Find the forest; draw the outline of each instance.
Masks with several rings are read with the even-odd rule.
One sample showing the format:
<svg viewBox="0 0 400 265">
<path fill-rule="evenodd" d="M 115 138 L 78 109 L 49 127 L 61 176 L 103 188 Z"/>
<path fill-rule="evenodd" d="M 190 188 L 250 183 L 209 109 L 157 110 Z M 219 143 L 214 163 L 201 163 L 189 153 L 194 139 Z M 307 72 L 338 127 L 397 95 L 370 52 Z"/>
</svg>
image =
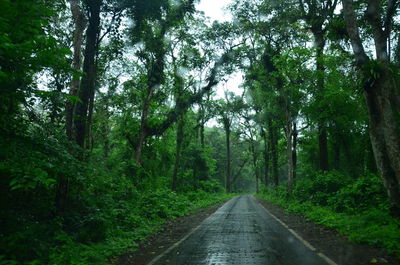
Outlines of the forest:
<svg viewBox="0 0 400 265">
<path fill-rule="evenodd" d="M 400 257 L 400 2 L 395 0 L 232 0 L 226 11 L 232 19 L 227 21 L 212 21 L 196 8 L 200 0 L 0 0 L 0 264 L 110 264 L 115 257 L 137 248 L 138 244 L 156 232 L 164 222 L 226 200 L 240 193 L 253 194 L 334 229 L 354 242 L 374 245 Z M 228 86 L 234 75 L 243 77 L 238 91 Z"/>
</svg>

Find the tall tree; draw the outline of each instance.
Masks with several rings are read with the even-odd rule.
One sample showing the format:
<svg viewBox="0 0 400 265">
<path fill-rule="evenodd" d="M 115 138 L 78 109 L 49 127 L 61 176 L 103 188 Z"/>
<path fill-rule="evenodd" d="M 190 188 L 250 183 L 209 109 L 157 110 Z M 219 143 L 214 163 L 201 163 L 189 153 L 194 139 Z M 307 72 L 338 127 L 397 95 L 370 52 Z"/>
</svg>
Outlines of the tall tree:
<svg viewBox="0 0 400 265">
<path fill-rule="evenodd" d="M 334 14 L 338 1 L 338 0 L 321 1 L 309 0 L 299 0 L 299 4 L 302 17 L 307 24 L 311 31 L 314 39 L 314 43 L 316 51 L 316 70 L 318 74 L 317 79 L 317 87 L 316 100 L 321 101 L 323 97 L 325 84 L 325 79 L 324 74 L 325 70 L 324 59 L 324 50 L 326 43 L 326 36 L 329 24 Z M 326 118 L 321 117 L 318 126 L 319 133 L 318 137 L 319 143 L 319 155 L 320 169 L 325 171 L 329 169 L 328 145 L 327 124 Z M 320 109 L 321 113 L 323 113 L 323 109 Z"/>
<path fill-rule="evenodd" d="M 89 0 L 85 2 L 88 9 L 89 16 L 88 21 L 88 25 L 85 36 L 86 40 L 85 48 L 84 52 L 83 73 L 84 74 L 82 78 L 78 95 L 80 101 L 77 102 L 75 108 L 75 115 L 74 124 L 76 128 L 76 143 L 83 148 L 85 147 L 85 141 L 87 134 L 88 113 L 91 96 L 95 90 L 96 80 L 96 57 L 99 45 L 98 41 L 100 32 L 100 15 L 101 7 L 103 3 L 102 0 Z"/>
<path fill-rule="evenodd" d="M 343 0 L 343 12 L 346 24 L 346 28 L 350 39 L 354 55 L 357 65 L 362 77 L 362 84 L 369 115 L 369 129 L 371 141 L 377 167 L 384 181 L 384 185 L 394 205 L 393 210 L 399 215 L 400 203 L 400 129 L 398 117 L 400 110 L 399 85 L 398 78 L 399 68 L 393 65 L 389 56 L 388 40 L 393 26 L 393 17 L 398 11 L 399 2 L 394 0 L 387 1 L 384 5 L 383 1 L 375 0 L 369 0 L 367 8 L 363 11 L 372 30 L 372 36 L 376 55 L 376 59 L 367 55 L 360 34 L 360 29 L 356 11 L 352 0 Z"/>
<path fill-rule="evenodd" d="M 78 74 L 81 70 L 82 64 L 82 54 L 83 36 L 84 30 L 86 26 L 86 19 L 84 14 L 81 8 L 81 0 L 72 0 L 70 3 L 70 7 L 73 19 L 74 26 L 73 41 L 73 68 L 75 71 L 71 81 L 69 95 L 75 97 L 78 95 L 80 79 Z M 74 101 L 68 100 L 66 104 L 66 133 L 69 140 L 73 140 L 73 121 Z"/>
</svg>

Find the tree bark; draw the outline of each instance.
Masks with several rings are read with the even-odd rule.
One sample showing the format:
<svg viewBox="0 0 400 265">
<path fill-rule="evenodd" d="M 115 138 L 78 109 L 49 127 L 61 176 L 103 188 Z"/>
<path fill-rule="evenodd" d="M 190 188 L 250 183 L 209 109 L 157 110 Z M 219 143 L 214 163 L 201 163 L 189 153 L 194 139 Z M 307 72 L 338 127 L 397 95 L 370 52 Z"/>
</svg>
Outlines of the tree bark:
<svg viewBox="0 0 400 265">
<path fill-rule="evenodd" d="M 270 166 L 269 168 L 270 160 L 270 144 L 268 144 L 267 134 L 265 130 L 263 128 L 262 130 L 262 134 L 264 142 L 264 181 L 265 186 L 267 186 L 268 188 L 269 182 L 269 172 Z"/>
<path fill-rule="evenodd" d="M 377 57 L 376 61 L 371 60 L 366 54 L 359 33 L 358 24 L 355 13 L 352 0 L 343 0 L 344 16 L 347 30 L 349 34 L 353 49 L 357 65 L 363 77 L 364 94 L 368 110 L 370 139 L 377 167 L 382 178 L 389 197 L 393 201 L 392 214 L 400 217 L 400 127 L 398 122 L 398 118 L 400 113 L 400 107 L 396 98 L 400 91 L 399 87 L 396 81 L 395 73 L 399 69 L 393 69 L 387 55 L 385 33 L 387 37 L 387 31 L 391 26 L 387 24 L 393 19 L 387 16 L 394 15 L 390 9 L 394 6 L 388 5 L 387 15 L 385 25 L 385 31 L 382 27 L 381 15 L 379 5 L 380 1 L 370 0 L 366 13 L 369 23 L 372 28 L 373 35 Z"/>
<path fill-rule="evenodd" d="M 84 30 L 86 26 L 86 21 L 83 13 L 80 7 L 80 0 L 71 0 L 71 11 L 74 24 L 73 43 L 73 51 L 74 49 L 73 58 L 73 63 L 72 68 L 77 72 L 81 71 L 81 57 L 82 52 L 83 36 Z M 75 104 L 71 100 L 67 100 L 66 105 L 66 133 L 68 140 L 72 141 L 74 139 L 73 118 L 73 113 Z M 80 79 L 75 72 L 72 78 L 69 94 L 71 96 L 76 96 L 78 95 Z"/>
<path fill-rule="evenodd" d="M 139 131 L 139 135 L 138 139 L 136 143 L 135 152 L 135 160 L 137 164 L 141 164 L 142 162 L 142 153 L 145 140 L 148 136 L 148 130 L 147 121 L 149 114 L 150 105 L 152 98 L 152 97 L 154 90 L 154 86 L 149 86 L 147 90 L 147 93 L 146 98 L 143 104 L 143 107 L 141 115 L 141 122 Z"/>
<path fill-rule="evenodd" d="M 231 127 L 231 122 L 229 118 L 224 116 L 223 118 L 223 122 L 226 136 L 226 155 L 227 159 L 226 166 L 226 172 L 225 187 L 227 191 L 227 192 L 231 192 L 231 146 L 230 142 L 231 130 L 230 125 Z"/>
<path fill-rule="evenodd" d="M 291 105 L 291 101 L 289 93 L 285 90 L 283 86 L 283 82 L 280 77 L 278 80 L 278 90 L 282 104 L 281 103 L 282 108 L 282 112 L 284 112 L 286 121 L 285 127 L 286 143 L 286 150 L 287 172 L 287 189 L 290 194 L 292 192 L 293 182 L 293 140 L 292 142 L 293 136 L 293 130 L 292 125 L 293 123 L 292 118 Z"/>
<path fill-rule="evenodd" d="M 324 61 L 323 57 L 325 44 L 324 33 L 322 29 L 322 25 L 317 25 L 312 29 L 316 48 L 316 59 L 317 81 L 317 94 L 316 96 L 318 101 L 322 101 L 322 96 L 324 93 L 325 79 L 324 81 L 325 70 Z M 329 170 L 328 144 L 328 138 L 326 126 L 326 121 L 323 116 L 319 121 L 318 127 L 319 136 L 318 134 L 319 144 L 319 154 L 320 170 L 325 171 Z M 324 109 L 320 109 L 321 113 L 323 113 Z"/>
<path fill-rule="evenodd" d="M 252 154 L 253 166 L 255 176 L 256 180 L 256 193 L 259 193 L 259 176 L 257 162 L 257 156 L 254 144 L 254 140 L 253 139 L 249 140 L 251 141 L 250 146 Z"/>
<path fill-rule="evenodd" d="M 292 152 L 293 170 L 293 177 L 294 181 L 295 181 L 297 174 L 297 135 L 298 137 L 297 124 L 295 120 L 293 123 L 293 141 Z"/>
<path fill-rule="evenodd" d="M 83 38 L 83 34 L 85 27 L 86 23 L 84 15 L 80 8 L 80 0 L 71 0 L 70 8 L 71 8 L 72 17 L 74 22 L 73 45 L 74 54 L 73 55 L 73 63 L 72 67 L 77 72 L 81 70 L 81 57 Z M 67 205 L 69 186 L 69 179 L 65 175 L 61 174 L 58 179 L 55 203 L 56 207 L 57 215 L 62 215 L 66 209 Z M 66 103 L 65 115 L 66 119 L 66 133 L 68 140 L 72 141 L 74 138 L 73 117 L 74 109 L 75 104 L 71 100 L 67 100 Z M 71 81 L 69 95 L 72 96 L 77 96 L 79 89 L 80 78 L 74 74 Z"/>
<path fill-rule="evenodd" d="M 275 187 L 279 186 L 278 162 L 278 154 L 277 150 L 278 142 L 278 135 L 276 127 L 273 125 L 272 120 L 269 119 L 268 122 L 269 139 L 270 145 L 272 165 L 272 178 L 274 182 Z"/>
<path fill-rule="evenodd" d="M 89 0 L 87 4 L 89 12 L 89 23 L 86 32 L 86 42 L 84 55 L 83 72 L 84 74 L 82 78 L 79 93 L 79 97 L 81 101 L 76 104 L 75 111 L 74 123 L 76 127 L 76 143 L 83 148 L 85 147 L 85 141 L 87 134 L 88 111 L 90 98 L 95 88 L 96 74 L 96 62 L 95 58 L 97 54 L 98 46 L 98 39 L 100 31 L 100 8 L 103 2 L 99 0 Z"/>
</svg>

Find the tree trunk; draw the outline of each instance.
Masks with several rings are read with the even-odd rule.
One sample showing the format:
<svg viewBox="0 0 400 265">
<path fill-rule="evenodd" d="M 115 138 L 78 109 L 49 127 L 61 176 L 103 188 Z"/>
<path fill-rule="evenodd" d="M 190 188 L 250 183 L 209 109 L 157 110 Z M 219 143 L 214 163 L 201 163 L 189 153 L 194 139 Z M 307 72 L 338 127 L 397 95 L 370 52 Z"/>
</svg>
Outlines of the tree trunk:
<svg viewBox="0 0 400 265">
<path fill-rule="evenodd" d="M 278 135 L 276 127 L 273 125 L 272 120 L 269 120 L 268 123 L 269 137 L 269 141 L 271 145 L 270 150 L 271 150 L 272 168 L 272 176 L 274 183 L 275 187 L 279 186 L 279 182 L 278 165 L 278 154 L 277 150 L 278 142 Z"/>
<path fill-rule="evenodd" d="M 94 145 L 94 140 L 92 132 L 92 123 L 94 108 L 95 100 L 95 96 L 96 88 L 98 85 L 97 81 L 96 83 L 95 81 L 95 85 L 92 90 L 90 94 L 88 111 L 88 115 L 86 124 L 86 128 L 87 134 L 85 142 L 86 142 L 85 148 L 88 149 L 92 150 Z"/>
<path fill-rule="evenodd" d="M 293 178 L 295 181 L 297 174 L 297 135 L 298 137 L 297 124 L 296 122 L 297 121 L 293 122 L 293 141 L 292 152 L 293 170 Z"/>
<path fill-rule="evenodd" d="M 262 130 L 262 134 L 264 142 L 264 181 L 265 186 L 268 187 L 269 183 L 269 172 L 270 154 L 270 144 L 268 144 L 267 135 L 266 131 L 263 128 Z"/>
<path fill-rule="evenodd" d="M 293 182 L 293 144 L 292 140 L 293 136 L 292 119 L 292 117 L 290 109 L 290 105 L 288 101 L 287 95 L 285 96 L 286 114 L 286 138 L 287 142 L 286 149 L 287 154 L 286 154 L 288 170 L 287 173 L 287 189 L 290 194 L 292 192 Z"/>
<path fill-rule="evenodd" d="M 339 170 L 340 168 L 340 145 L 339 143 L 335 143 L 333 148 L 334 150 L 334 166 L 336 170 Z"/>
<path fill-rule="evenodd" d="M 327 133 L 326 128 L 322 125 L 323 126 L 319 127 L 319 133 L 318 137 L 319 141 L 319 154 L 320 170 L 325 171 L 329 170 L 328 155 L 328 144 Z"/>
<path fill-rule="evenodd" d="M 371 60 L 366 54 L 360 37 L 356 15 L 354 9 L 352 0 L 343 0 L 344 16 L 348 33 L 352 44 L 353 50 L 358 67 L 363 76 L 364 84 L 364 94 L 367 105 L 369 118 L 369 128 L 371 143 L 378 170 L 384 182 L 384 185 L 393 204 L 392 211 L 393 215 L 400 216 L 400 131 L 398 119 L 400 112 L 400 107 L 397 98 L 400 90 L 395 77 L 397 69 L 393 69 L 390 63 L 387 53 L 387 37 L 390 31 L 392 18 L 395 8 L 394 1 L 390 1 L 386 12 L 387 16 L 383 30 L 382 25 L 379 5 L 379 1 L 370 0 L 366 12 L 367 18 L 372 30 L 377 58 L 376 62 Z M 371 77 L 371 70 L 373 74 Z"/>
<path fill-rule="evenodd" d="M 202 113 L 200 128 L 200 139 L 201 147 L 204 148 L 205 146 L 205 123 L 203 115 L 204 115 L 203 110 Z"/>
<path fill-rule="evenodd" d="M 324 33 L 322 29 L 322 24 L 320 25 L 315 25 L 312 31 L 314 38 L 316 49 L 316 59 L 317 81 L 317 93 L 316 97 L 318 101 L 321 101 L 324 93 L 325 80 L 324 79 L 325 72 L 324 59 L 324 50 L 325 44 Z M 325 171 L 329 170 L 328 145 L 328 139 L 326 125 L 326 121 L 324 117 L 319 119 L 318 129 L 319 135 L 318 134 L 319 144 L 319 154 L 320 170 Z M 323 113 L 324 109 L 320 109 L 321 113 Z"/>
<path fill-rule="evenodd" d="M 71 11 L 74 23 L 73 44 L 73 48 L 74 52 L 73 57 L 73 64 L 72 66 L 75 71 L 81 71 L 81 56 L 83 40 L 83 34 L 86 24 L 85 18 L 83 13 L 80 8 L 80 0 L 71 0 Z M 66 132 L 68 140 L 72 141 L 74 139 L 73 118 L 74 107 L 75 105 L 71 100 L 67 100 L 66 105 Z M 74 74 L 71 81 L 69 95 L 72 96 L 76 96 L 78 95 L 80 79 L 76 74 Z"/>
<path fill-rule="evenodd" d="M 397 115 L 400 113 L 398 106 L 392 105 L 393 82 L 394 78 L 388 69 L 382 69 L 379 79 L 374 82 L 370 88 L 366 88 L 364 93 L 367 104 L 370 124 L 369 125 L 371 142 L 378 170 L 384 181 L 384 184 L 389 196 L 398 209 L 400 205 L 400 138 Z"/>
<path fill-rule="evenodd" d="M 74 52 L 73 57 L 73 66 L 72 66 L 75 71 L 81 71 L 81 54 L 83 39 L 83 34 L 85 27 L 86 23 L 84 15 L 80 8 L 80 0 L 71 0 L 71 11 L 74 23 L 73 44 L 73 48 Z M 69 186 L 69 179 L 65 175 L 61 174 L 58 179 L 55 203 L 56 207 L 56 211 L 59 216 L 63 214 L 67 207 L 68 194 Z M 65 115 L 66 119 L 66 133 L 68 140 L 72 141 L 74 138 L 73 120 L 73 116 L 75 104 L 69 100 L 67 100 L 66 105 Z M 80 79 L 75 73 L 71 80 L 69 95 L 72 96 L 77 96 L 79 89 L 79 85 Z"/>
<path fill-rule="evenodd" d="M 226 172 L 225 187 L 227 191 L 227 192 L 231 192 L 231 152 L 230 137 L 231 133 L 230 124 L 231 126 L 230 121 L 228 117 L 223 117 L 224 129 L 225 129 L 226 137 L 226 151 L 227 153 L 226 158 L 227 156 Z"/>
<path fill-rule="evenodd" d="M 81 101 L 76 104 L 75 111 L 74 123 L 76 127 L 76 143 L 83 148 L 85 147 L 85 140 L 87 135 L 87 131 L 88 111 L 90 98 L 95 88 L 96 70 L 96 65 L 95 58 L 97 54 L 98 44 L 97 42 L 100 31 L 100 8 L 102 4 L 102 1 L 96 0 L 87 1 L 87 3 L 90 15 L 88 27 L 86 31 L 86 42 L 84 56 L 83 71 L 84 75 L 82 78 L 79 93 L 79 97 Z"/>
<path fill-rule="evenodd" d="M 139 131 L 139 135 L 135 149 L 135 160 L 137 164 L 141 164 L 142 162 L 142 154 L 144 142 L 148 135 L 147 130 L 147 120 L 149 113 L 150 105 L 152 98 L 154 87 L 149 86 L 147 91 L 147 95 L 145 99 L 141 116 L 141 122 Z"/>
<path fill-rule="evenodd" d="M 176 139 L 176 152 L 175 161 L 172 179 L 172 190 L 175 191 L 176 191 L 177 185 L 177 177 L 180 164 L 180 160 L 184 133 L 183 129 L 184 123 L 183 116 L 178 122 L 177 126 Z"/>
<path fill-rule="evenodd" d="M 259 177 L 257 163 L 257 155 L 255 149 L 254 142 L 251 138 L 250 148 L 251 147 L 252 156 L 254 172 L 256 180 L 256 193 L 259 193 Z"/>
</svg>

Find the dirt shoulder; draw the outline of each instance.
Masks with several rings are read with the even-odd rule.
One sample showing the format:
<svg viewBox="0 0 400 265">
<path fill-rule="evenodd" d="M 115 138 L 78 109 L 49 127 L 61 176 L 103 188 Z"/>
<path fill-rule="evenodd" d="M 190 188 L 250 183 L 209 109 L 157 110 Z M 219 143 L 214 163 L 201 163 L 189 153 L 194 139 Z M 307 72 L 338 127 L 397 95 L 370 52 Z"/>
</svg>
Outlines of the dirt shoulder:
<svg viewBox="0 0 400 265">
<path fill-rule="evenodd" d="M 258 202 L 264 206 L 267 210 L 289 226 L 292 229 L 298 233 L 304 239 L 317 249 L 317 251 L 323 253 L 339 265 L 365 265 L 370 264 L 395 265 L 399 265 L 400 261 L 398 258 L 388 255 L 383 249 L 366 245 L 350 243 L 345 237 L 340 236 L 337 232 L 332 229 L 316 224 L 311 220 L 304 216 L 299 214 L 290 214 L 286 212 L 284 208 L 280 207 L 257 197 Z"/>
<path fill-rule="evenodd" d="M 118 258 L 114 264 L 123 265 L 144 265 L 150 262 L 154 258 L 159 255 L 182 238 L 193 229 L 197 227 L 200 223 L 214 212 L 226 202 L 222 202 L 209 207 L 201 209 L 190 215 L 185 216 L 172 220 L 167 221 L 163 226 L 162 229 L 145 241 L 140 243 L 138 248 L 135 252 L 122 255 Z"/>
</svg>

